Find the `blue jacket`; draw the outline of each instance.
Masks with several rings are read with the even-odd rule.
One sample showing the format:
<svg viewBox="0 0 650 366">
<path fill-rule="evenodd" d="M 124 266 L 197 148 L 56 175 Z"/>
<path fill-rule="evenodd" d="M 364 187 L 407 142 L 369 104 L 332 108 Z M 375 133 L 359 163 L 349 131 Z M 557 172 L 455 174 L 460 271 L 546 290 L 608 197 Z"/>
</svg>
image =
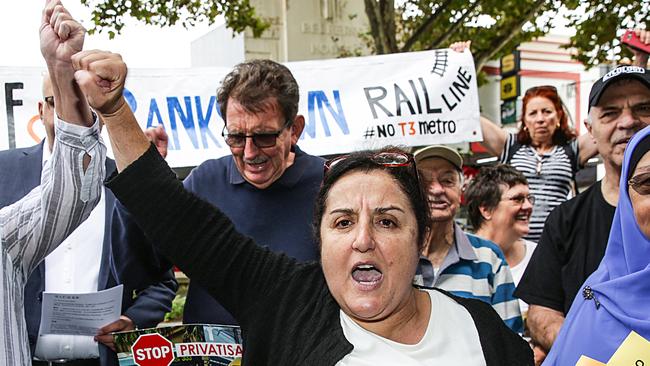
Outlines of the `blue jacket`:
<svg viewBox="0 0 650 366">
<path fill-rule="evenodd" d="M 18 201 L 40 183 L 44 142 L 32 147 L 0 151 L 0 208 Z M 168 271 L 159 282 L 140 287 L 124 286 L 122 314 L 130 318 L 139 328 L 154 327 L 164 318 L 165 313 L 171 310 L 171 304 L 177 288 L 177 283 L 172 272 Z M 113 246 L 124 246 L 120 251 L 128 251 L 125 242 L 112 240 L 111 229 L 116 199 L 110 190 L 104 190 L 106 205 L 104 239 L 98 281 L 98 291 L 113 287 L 120 283 L 118 279 L 134 275 L 143 268 L 134 268 L 138 263 L 131 263 L 130 267 L 113 265 Z M 34 353 L 41 319 L 41 304 L 45 283 L 45 262 L 42 262 L 29 278 L 25 287 L 25 299 L 24 304 L 30 350 Z M 99 351 L 102 366 L 117 365 L 117 359 L 114 352 L 100 344 Z M 114 160 L 106 159 L 106 173 L 109 177 L 116 168 Z M 116 268 L 120 268 L 121 272 L 117 273 Z M 133 293 L 138 294 L 134 299 Z"/>
</svg>

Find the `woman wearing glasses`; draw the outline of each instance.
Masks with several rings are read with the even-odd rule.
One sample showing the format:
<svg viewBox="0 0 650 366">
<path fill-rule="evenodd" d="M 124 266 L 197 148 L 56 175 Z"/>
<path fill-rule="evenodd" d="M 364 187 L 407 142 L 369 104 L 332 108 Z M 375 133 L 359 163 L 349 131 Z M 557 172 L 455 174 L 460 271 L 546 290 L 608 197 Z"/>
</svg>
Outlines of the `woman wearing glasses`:
<svg viewBox="0 0 650 366">
<path fill-rule="evenodd" d="M 500 164 L 492 167 L 485 167 L 480 170 L 477 176 L 472 179 L 465 192 L 469 218 L 477 236 L 490 240 L 498 245 L 503 252 L 512 274 L 515 286 L 518 284 L 537 244 L 523 238 L 529 231 L 529 222 L 535 201 L 535 197 L 530 194 L 527 181 L 524 175 L 511 166 L 504 164 Z M 519 299 L 520 309 L 524 317 L 529 306 Z"/>
<path fill-rule="evenodd" d="M 631 332 L 635 332 L 646 340 L 640 340 L 637 336 L 637 345 L 646 344 L 650 338 L 650 313 L 647 308 L 650 303 L 650 127 L 646 127 L 635 135 L 628 143 L 625 153 L 620 183 L 620 194 L 605 254 L 598 268 L 585 282 L 573 302 L 558 336 L 543 365 L 575 365 L 583 355 L 603 363 L 624 365 L 622 350 L 617 361 L 611 360 L 612 356 L 628 336 L 635 337 Z M 631 365 L 649 364 L 647 359 L 643 358 L 642 346 L 628 348 Z"/>
<path fill-rule="evenodd" d="M 250 239 L 238 233 L 226 215 L 185 190 L 154 148 L 150 148 L 108 184 L 162 253 L 202 286 L 235 316 L 242 328 L 244 339 L 244 365 L 417 365 L 452 364 L 475 365 L 532 365 L 532 353 L 529 346 L 507 327 L 490 306 L 478 300 L 458 298 L 440 290 L 419 289 L 411 285 L 425 237 L 429 219 L 426 201 L 421 190 L 412 155 L 393 149 L 386 149 L 376 153 L 357 153 L 327 162 L 325 177 L 316 201 L 314 225 L 321 256 L 321 261 L 302 263 L 258 246 Z M 120 145 L 119 137 L 111 135 L 111 140 Z M 147 145 L 143 140 L 140 151 Z"/>
<path fill-rule="evenodd" d="M 118 55 L 94 51 L 75 56 L 75 65 L 87 55 L 102 61 L 100 69 L 94 62 L 82 68 L 80 85 L 88 100 L 107 126 L 119 172 L 107 184 L 161 254 L 177 266 L 231 312 L 241 326 L 244 346 L 243 364 L 248 365 L 533 365 L 532 350 L 520 337 L 509 330 L 491 306 L 478 300 L 459 298 L 439 290 L 421 290 L 412 285 L 421 250 L 426 240 L 429 217 L 428 203 L 420 186 L 413 156 L 394 149 L 354 154 L 326 162 L 323 181 L 316 198 L 314 213 L 314 232 L 320 254 L 320 261 L 302 262 L 258 245 L 251 238 L 239 233 L 229 218 L 218 209 L 187 191 L 153 145 L 149 143 L 121 94 L 126 67 Z"/>
<path fill-rule="evenodd" d="M 526 91 L 522 103 L 522 119 L 519 131 L 515 134 L 510 134 L 488 119 L 482 117 L 480 122 L 483 136 L 483 144 L 490 153 L 500 157 L 500 162 L 512 165 L 527 177 L 531 193 L 536 199 L 530 224 L 530 231 L 525 238 L 537 242 L 540 237 L 546 218 L 553 208 L 568 199 L 571 192 L 575 174 L 589 159 L 597 154 L 596 145 L 588 133 L 578 137 L 568 122 L 568 114 L 554 86 L 547 85 L 530 88 Z M 450 47 L 454 50 L 461 52 L 470 45 L 470 41 L 453 43 Z"/>
</svg>

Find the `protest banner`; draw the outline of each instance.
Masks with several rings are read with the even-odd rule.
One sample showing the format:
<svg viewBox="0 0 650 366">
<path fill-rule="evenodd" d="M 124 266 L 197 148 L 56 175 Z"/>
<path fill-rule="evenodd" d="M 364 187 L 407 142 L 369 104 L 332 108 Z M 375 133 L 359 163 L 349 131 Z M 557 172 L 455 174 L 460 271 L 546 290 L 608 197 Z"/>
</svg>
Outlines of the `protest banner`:
<svg viewBox="0 0 650 366">
<path fill-rule="evenodd" d="M 286 63 L 300 85 L 300 113 L 306 117 L 305 129 L 298 144 L 306 152 L 317 155 L 329 155 L 388 145 L 417 146 L 482 140 L 479 122 L 479 105 L 475 72 L 471 54 L 444 49 L 428 51 L 363 57 Z M 163 124 L 170 137 L 168 161 L 172 167 L 194 166 L 207 159 L 219 157 L 231 153 L 221 137 L 223 123 L 215 95 L 220 82 L 231 69 L 223 68 L 195 68 L 191 69 L 130 69 L 126 85 L 125 96 L 143 129 Z M 37 104 L 41 97 L 41 68 L 0 67 L 0 78 L 5 94 L 0 100 L 0 149 L 29 146 L 41 140 L 45 134 L 37 114 Z"/>
</svg>

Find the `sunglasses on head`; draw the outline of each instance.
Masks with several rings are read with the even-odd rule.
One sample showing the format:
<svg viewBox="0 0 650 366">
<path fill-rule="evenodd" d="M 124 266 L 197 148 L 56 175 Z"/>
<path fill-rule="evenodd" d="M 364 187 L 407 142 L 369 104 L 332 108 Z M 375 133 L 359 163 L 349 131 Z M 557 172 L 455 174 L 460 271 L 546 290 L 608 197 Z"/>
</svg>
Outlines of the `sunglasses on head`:
<svg viewBox="0 0 650 366">
<path fill-rule="evenodd" d="M 635 191 L 641 195 L 646 195 L 650 194 L 650 172 L 645 172 L 647 173 L 642 173 L 635 176 L 628 180 L 628 185 Z"/>
<path fill-rule="evenodd" d="M 245 146 L 247 138 L 251 138 L 255 146 L 259 148 L 267 148 L 274 147 L 280 134 L 288 127 L 292 124 L 292 120 L 287 120 L 280 130 L 273 132 L 269 132 L 248 134 L 236 133 L 228 133 L 225 124 L 222 131 L 222 136 L 227 144 L 231 147 L 236 148 L 240 148 Z"/>
<path fill-rule="evenodd" d="M 403 152 L 380 152 L 370 156 L 370 160 L 380 165 L 388 167 L 402 167 L 411 165 L 415 166 L 415 160 L 411 154 Z M 327 172 L 336 165 L 344 161 L 350 157 L 350 155 L 343 155 L 327 160 L 324 164 L 324 172 Z"/>
<path fill-rule="evenodd" d="M 379 152 L 370 156 L 370 160 L 379 165 L 390 168 L 401 167 L 412 167 L 413 173 L 419 186 L 420 180 L 413 155 L 405 152 Z M 343 155 L 327 160 L 324 164 L 324 174 L 327 174 L 328 171 L 338 164 L 344 161 L 350 157 L 350 155 Z"/>
<path fill-rule="evenodd" d="M 526 90 L 525 94 L 530 94 L 534 93 L 538 91 L 550 91 L 556 94 L 557 94 L 557 89 L 555 86 L 549 85 L 540 85 L 542 86 L 538 86 L 532 87 Z"/>
</svg>

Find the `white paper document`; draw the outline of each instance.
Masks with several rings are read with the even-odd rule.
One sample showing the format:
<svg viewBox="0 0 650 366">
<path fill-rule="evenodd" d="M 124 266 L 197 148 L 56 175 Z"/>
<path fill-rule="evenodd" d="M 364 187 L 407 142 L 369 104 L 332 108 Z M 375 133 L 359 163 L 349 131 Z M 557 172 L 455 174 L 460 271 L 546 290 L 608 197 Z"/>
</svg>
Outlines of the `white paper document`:
<svg viewBox="0 0 650 366">
<path fill-rule="evenodd" d="M 82 335 L 91 336 L 96 335 L 98 329 L 119 319 L 121 312 L 123 285 L 119 285 L 112 288 L 97 292 L 77 294 L 49 293 L 44 291 L 42 305 L 42 317 L 40 327 L 40 334 Z"/>
</svg>

